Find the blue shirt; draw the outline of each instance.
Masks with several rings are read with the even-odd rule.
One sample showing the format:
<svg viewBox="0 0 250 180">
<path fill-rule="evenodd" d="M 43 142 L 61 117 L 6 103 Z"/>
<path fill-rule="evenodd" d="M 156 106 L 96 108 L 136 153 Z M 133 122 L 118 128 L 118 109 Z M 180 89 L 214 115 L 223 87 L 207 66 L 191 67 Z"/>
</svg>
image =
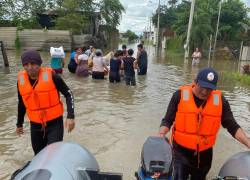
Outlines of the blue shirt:
<svg viewBox="0 0 250 180">
<path fill-rule="evenodd" d="M 54 69 L 62 69 L 62 63 L 63 59 L 61 58 L 51 58 L 51 68 Z"/>
<path fill-rule="evenodd" d="M 120 68 L 121 62 L 119 59 L 113 59 L 113 57 L 110 61 L 110 72 L 114 72 L 118 73 Z"/>
</svg>

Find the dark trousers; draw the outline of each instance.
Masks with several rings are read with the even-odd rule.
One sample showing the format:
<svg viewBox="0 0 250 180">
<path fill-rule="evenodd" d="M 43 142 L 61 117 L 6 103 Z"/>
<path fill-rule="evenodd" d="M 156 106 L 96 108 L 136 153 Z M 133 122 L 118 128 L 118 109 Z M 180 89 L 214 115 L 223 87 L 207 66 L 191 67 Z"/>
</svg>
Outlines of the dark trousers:
<svg viewBox="0 0 250 180">
<path fill-rule="evenodd" d="M 92 73 L 92 78 L 95 79 L 104 79 L 104 72 L 100 72 L 94 71 Z"/>
<path fill-rule="evenodd" d="M 119 72 L 110 72 L 109 75 L 109 80 L 111 83 L 120 82 L 121 80 L 120 81 L 120 76 Z"/>
<path fill-rule="evenodd" d="M 190 174 L 192 180 L 205 180 L 206 176 L 209 171 L 211 167 L 212 161 L 212 149 L 200 152 L 200 159 L 199 168 L 198 165 L 198 156 L 194 151 L 183 148 L 175 144 L 174 145 L 173 171 L 173 175 L 172 180 L 187 180 Z"/>
<path fill-rule="evenodd" d="M 135 75 L 131 76 L 125 76 L 126 85 L 130 85 L 135 86 L 136 84 Z"/>
<path fill-rule="evenodd" d="M 50 144 L 55 142 L 62 141 L 63 139 L 64 130 L 63 125 L 63 118 L 62 116 L 58 118 L 57 118 L 54 120 L 47 122 L 46 126 L 44 129 L 41 124 L 39 124 L 31 122 L 31 127 L 30 125 L 31 131 L 31 141 L 33 150 L 35 155 L 40 152 L 43 148 Z"/>
<path fill-rule="evenodd" d="M 138 75 L 146 75 L 147 73 L 147 68 L 145 67 L 139 67 L 138 71 Z"/>
<path fill-rule="evenodd" d="M 69 64 L 68 67 L 69 72 L 74 73 L 75 73 L 77 66 L 76 66 Z"/>
</svg>

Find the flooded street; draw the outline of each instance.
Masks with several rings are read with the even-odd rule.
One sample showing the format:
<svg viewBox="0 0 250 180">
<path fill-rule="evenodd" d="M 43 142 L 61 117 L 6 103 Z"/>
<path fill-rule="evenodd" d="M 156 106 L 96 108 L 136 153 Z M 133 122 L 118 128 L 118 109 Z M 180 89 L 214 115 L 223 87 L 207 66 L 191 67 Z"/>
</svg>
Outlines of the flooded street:
<svg viewBox="0 0 250 180">
<path fill-rule="evenodd" d="M 127 87 L 124 82 L 117 84 L 110 84 L 107 79 L 103 81 L 94 80 L 90 77 L 86 78 L 80 78 L 68 72 L 67 68 L 64 68 L 64 72 L 62 76 L 73 92 L 75 99 L 76 128 L 70 133 L 65 132 L 65 141 L 72 141 L 86 147 L 96 158 L 100 166 L 102 171 L 121 172 L 124 176 L 123 180 L 129 180 L 134 179 L 134 173 L 138 168 L 140 160 L 140 154 L 143 143 L 148 136 L 157 134 L 161 120 L 165 113 L 169 102 L 172 95 L 178 88 L 181 85 L 190 83 L 200 68 L 207 66 L 207 60 L 202 60 L 198 67 L 191 67 L 191 61 L 184 63 L 183 58 L 156 57 L 153 48 L 146 48 L 149 55 L 149 67 L 147 76 L 136 76 L 137 87 Z M 0 96 L 1 100 L 0 113 L 0 179 L 9 179 L 11 173 L 22 166 L 27 161 L 31 159 L 33 155 L 30 140 L 29 124 L 26 119 L 24 126 L 26 131 L 22 137 L 17 137 L 15 133 L 15 128 L 17 109 L 17 92 L 16 83 L 18 70 L 22 69 L 20 61 L 20 55 L 13 52 L 8 52 L 10 64 L 9 70 L 4 69 L 0 69 Z M 223 77 L 219 76 L 219 89 L 221 89 L 231 105 L 232 110 L 236 119 L 241 126 L 250 134 L 250 88 L 244 87 L 240 87 L 231 81 Z M 213 165 L 209 175 L 209 180 L 216 175 L 224 161 L 231 155 L 246 149 L 233 140 L 225 130 L 221 130 L 219 140 L 215 146 Z M 213 67 L 220 72 L 225 71 L 236 72 L 239 65 L 235 62 L 226 60 L 219 60 L 213 63 Z M 42 53 L 44 65 L 49 65 L 49 53 Z M 134 48 L 137 46 L 129 46 Z"/>
</svg>

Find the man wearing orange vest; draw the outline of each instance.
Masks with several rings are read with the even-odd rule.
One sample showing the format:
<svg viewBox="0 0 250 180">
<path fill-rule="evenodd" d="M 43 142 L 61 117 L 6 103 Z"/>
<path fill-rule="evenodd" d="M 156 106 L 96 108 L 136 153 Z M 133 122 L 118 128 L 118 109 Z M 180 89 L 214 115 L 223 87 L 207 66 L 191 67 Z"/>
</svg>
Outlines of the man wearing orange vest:
<svg viewBox="0 0 250 180">
<path fill-rule="evenodd" d="M 245 134 L 235 120 L 232 113 L 228 102 L 218 89 L 216 90 L 218 75 L 212 68 L 205 68 L 200 71 L 192 85 L 182 86 L 179 90 L 174 93 L 170 102 L 165 116 L 162 121 L 159 133 L 161 137 L 165 137 L 166 133 L 168 133 L 173 125 L 172 132 L 172 142 L 174 155 L 173 168 L 173 180 L 186 180 L 190 174 L 192 180 L 205 180 L 207 174 L 211 168 L 213 147 L 215 143 L 217 134 L 221 124 L 225 128 L 226 128 L 231 135 L 240 142 L 250 148 L 250 139 Z"/>
<path fill-rule="evenodd" d="M 65 125 L 68 131 L 69 132 L 73 130 L 75 125 L 74 116 L 74 107 L 73 94 L 60 76 L 53 72 L 54 71 L 50 68 L 41 67 L 42 61 L 40 54 L 36 51 L 31 49 L 24 52 L 21 57 L 23 68 L 24 66 L 24 71 L 20 71 L 18 74 L 18 80 L 17 84 L 18 90 L 18 113 L 16 133 L 20 136 L 23 132 L 23 127 L 24 117 L 26 113 L 30 121 L 30 126 L 32 147 L 35 154 L 42 150 L 46 145 L 63 140 L 63 135 L 64 131 L 63 124 L 63 104 L 60 99 L 59 91 L 63 94 L 66 99 L 67 109 L 68 114 L 65 123 Z"/>
</svg>

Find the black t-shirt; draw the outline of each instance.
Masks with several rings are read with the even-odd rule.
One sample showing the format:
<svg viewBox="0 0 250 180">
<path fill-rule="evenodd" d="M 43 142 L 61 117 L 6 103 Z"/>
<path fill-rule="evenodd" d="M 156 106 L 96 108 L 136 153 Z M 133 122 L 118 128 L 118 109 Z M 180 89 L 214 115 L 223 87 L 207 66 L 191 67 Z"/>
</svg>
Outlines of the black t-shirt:
<svg viewBox="0 0 250 180">
<path fill-rule="evenodd" d="M 133 66 L 135 59 L 134 57 L 126 57 L 123 59 L 124 67 L 125 75 L 128 76 L 133 76 L 135 75 L 134 66 Z"/>
<path fill-rule="evenodd" d="M 52 75 L 52 79 L 55 85 L 57 90 L 63 94 L 66 99 L 67 109 L 67 118 L 74 118 L 74 100 L 73 95 L 71 91 L 66 84 L 62 78 L 58 75 L 54 73 Z M 26 112 L 26 108 L 23 101 L 22 97 L 20 94 L 19 89 L 18 92 L 18 110 L 17 123 L 17 127 L 22 127 L 24 120 L 24 116 Z M 36 80 L 33 80 L 29 78 L 30 84 L 35 87 L 37 82 Z"/>
<path fill-rule="evenodd" d="M 110 72 L 113 72 L 118 73 L 120 69 L 121 61 L 120 59 L 116 59 L 112 58 L 110 61 Z"/>
</svg>

